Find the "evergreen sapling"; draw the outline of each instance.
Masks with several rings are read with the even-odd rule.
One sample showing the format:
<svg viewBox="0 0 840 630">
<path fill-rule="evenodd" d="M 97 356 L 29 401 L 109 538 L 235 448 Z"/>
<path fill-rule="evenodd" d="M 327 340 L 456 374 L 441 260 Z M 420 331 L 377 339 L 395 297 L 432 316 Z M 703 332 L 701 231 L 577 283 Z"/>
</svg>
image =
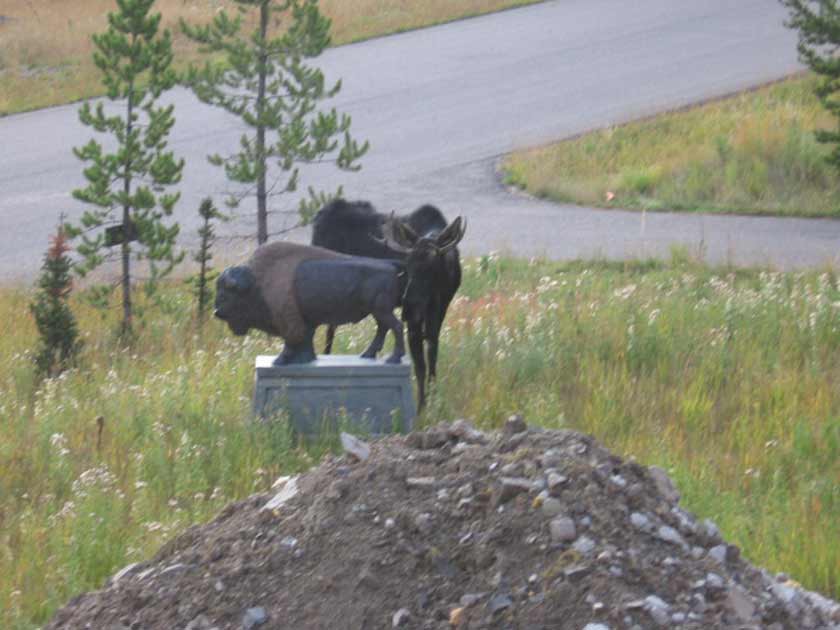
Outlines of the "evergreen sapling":
<svg viewBox="0 0 840 630">
<path fill-rule="evenodd" d="M 309 196 L 300 200 L 296 210 L 269 210 L 269 198 L 298 190 L 301 165 L 333 161 L 340 170 L 355 171 L 360 168 L 357 161 L 368 149 L 367 141 L 360 146 L 350 135 L 351 118 L 332 109 L 328 112 L 318 111 L 318 105 L 340 92 L 340 81 L 328 88 L 321 70 L 306 65 L 306 60 L 318 56 L 329 44 L 330 20 L 319 12 L 316 0 L 234 0 L 239 12 L 258 11 L 257 27 L 248 37 L 241 33 L 242 15 L 232 18 L 224 11 L 220 11 L 209 26 L 192 26 L 181 20 L 182 31 L 199 45 L 202 52 L 222 55 L 224 64 L 207 62 L 203 68 L 191 67 L 184 79 L 202 102 L 223 108 L 242 120 L 249 130 L 241 136 L 238 151 L 226 156 L 215 154 L 207 157 L 213 164 L 224 167 L 227 178 L 245 190 L 228 194 L 227 204 L 236 208 L 247 195 L 256 194 L 256 241 L 261 245 L 271 236 L 288 230 L 269 231 L 268 216 L 275 213 L 297 214 L 297 225 L 307 223 L 319 207 L 334 194 L 341 194 L 341 188 L 331 194 L 308 187 Z M 276 37 L 269 34 L 271 24 L 286 26 Z"/>
<path fill-rule="evenodd" d="M 206 198 L 201 203 L 198 211 L 203 223 L 198 231 L 199 237 L 199 248 L 193 258 L 199 265 L 199 273 L 192 278 L 194 286 L 197 305 L 197 319 L 200 329 L 203 325 L 204 319 L 213 299 L 212 283 L 217 275 L 212 269 L 210 265 L 212 258 L 212 248 L 216 240 L 216 236 L 213 221 L 217 220 L 226 221 L 227 217 L 218 211 L 210 198 Z"/>
<path fill-rule="evenodd" d="M 57 232 L 52 238 L 42 266 L 42 271 L 38 281 L 38 291 L 34 299 L 30 304 L 30 311 L 34 317 L 40 337 L 40 346 L 35 358 L 37 373 L 42 376 L 53 377 L 72 365 L 81 347 L 76 319 L 69 306 L 68 301 L 72 288 L 70 249 L 64 229 L 60 226 Z"/>
<path fill-rule="evenodd" d="M 101 71 L 108 98 L 116 104 L 108 108 L 101 102 L 94 108 L 87 102 L 79 110 L 80 121 L 98 132 L 110 134 L 116 147 L 110 153 L 94 140 L 73 152 L 88 166 L 83 170 L 88 186 L 73 191 L 74 197 L 93 207 L 84 212 L 79 226 L 67 225 L 68 236 L 83 238 L 77 249 L 83 260 L 75 269 L 82 275 L 116 257 L 109 248 L 119 245 L 118 257 L 121 263 L 122 315 L 121 333 L 130 333 L 132 326 L 132 259 L 148 261 L 150 273 L 146 285 L 149 290 L 183 258 L 174 248 L 179 229 L 177 222 L 169 225 L 163 220 L 171 215 L 180 194 L 165 191 L 180 181 L 183 164 L 167 148 L 167 137 L 174 123 L 173 106 L 159 107 L 157 102 L 161 94 L 176 84 L 176 73 L 171 69 L 172 49 L 170 31 L 159 32 L 161 14 L 149 14 L 155 0 L 117 0 L 117 11 L 108 14 L 108 30 L 93 37 L 95 66 Z"/>
</svg>

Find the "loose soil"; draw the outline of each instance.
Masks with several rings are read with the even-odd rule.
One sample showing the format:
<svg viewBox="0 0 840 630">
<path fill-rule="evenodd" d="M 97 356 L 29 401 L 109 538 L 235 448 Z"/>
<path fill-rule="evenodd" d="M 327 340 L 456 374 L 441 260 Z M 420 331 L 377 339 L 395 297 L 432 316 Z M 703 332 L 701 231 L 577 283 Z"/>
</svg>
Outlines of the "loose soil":
<svg viewBox="0 0 840 630">
<path fill-rule="evenodd" d="M 772 575 L 746 562 L 736 547 L 725 542 L 711 521 L 699 521 L 678 506 L 679 495 L 664 471 L 617 458 L 584 434 L 528 428 L 520 417 L 512 417 L 502 432 L 484 434 L 462 420 L 403 436 L 391 436 L 325 459 L 319 466 L 298 477 L 278 480 L 275 494 L 261 494 L 226 507 L 212 523 L 192 528 L 163 547 L 153 560 L 124 568 L 101 590 L 76 597 L 55 615 L 47 628 L 146 629 L 276 628 L 280 629 L 481 628 L 601 630 L 623 628 L 767 628 L 771 629 L 840 628 L 840 605 L 802 589 L 783 575 Z"/>
</svg>

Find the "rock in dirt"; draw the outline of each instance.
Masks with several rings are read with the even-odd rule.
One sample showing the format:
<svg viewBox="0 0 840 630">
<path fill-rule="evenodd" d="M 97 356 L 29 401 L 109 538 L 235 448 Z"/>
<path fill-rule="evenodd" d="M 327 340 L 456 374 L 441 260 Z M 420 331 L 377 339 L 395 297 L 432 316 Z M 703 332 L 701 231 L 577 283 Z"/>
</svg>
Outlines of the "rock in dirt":
<svg viewBox="0 0 840 630">
<path fill-rule="evenodd" d="M 266 511 L 273 511 L 279 509 L 298 494 L 297 477 L 290 477 L 285 480 L 281 487 L 280 491 L 265 504 L 262 509 Z"/>
<path fill-rule="evenodd" d="M 487 604 L 487 608 L 491 614 L 496 614 L 511 607 L 513 603 L 512 599 L 506 594 L 499 594 L 490 599 Z"/>
<path fill-rule="evenodd" d="M 546 482 L 550 495 L 557 496 L 562 491 L 562 487 L 568 482 L 568 478 L 555 472 L 552 472 L 547 475 Z"/>
<path fill-rule="evenodd" d="M 557 543 L 561 543 L 574 541 L 577 536 L 574 520 L 568 517 L 561 517 L 553 519 L 550 523 L 550 533 L 552 541 Z"/>
<path fill-rule="evenodd" d="M 727 593 L 726 604 L 739 620 L 744 623 L 752 621 L 756 608 L 750 597 L 738 586 L 733 586 Z"/>
<path fill-rule="evenodd" d="M 116 585 L 123 578 L 127 576 L 132 573 L 136 572 L 141 563 L 131 563 L 116 573 L 110 580 L 111 585 Z"/>
<path fill-rule="evenodd" d="M 244 627 L 301 630 L 402 627 L 423 629 L 568 628 L 573 630 L 766 628 L 774 630 L 840 629 L 840 605 L 749 564 L 709 521 L 700 521 L 676 505 L 679 494 L 666 474 L 616 457 L 587 436 L 564 430 L 518 430 L 510 436 L 480 432 L 464 420 L 409 434 L 373 440 L 348 463 L 348 455 L 326 455 L 320 464 L 300 476 L 281 479 L 271 491 L 227 506 L 212 522 L 191 528 L 164 546 L 155 557 L 121 571 L 101 589 L 72 599 L 46 626 L 46 630 L 85 628 L 174 628 L 238 630 Z"/>
<path fill-rule="evenodd" d="M 503 435 L 510 437 L 516 434 L 526 431 L 528 427 L 522 415 L 518 414 L 514 414 L 507 419 L 503 428 Z"/>
<path fill-rule="evenodd" d="M 557 516 L 563 512 L 566 506 L 562 501 L 552 497 L 547 497 L 542 501 L 541 512 L 547 517 L 551 518 Z"/>
<path fill-rule="evenodd" d="M 428 489 L 435 487 L 436 483 L 436 477 L 407 477 L 406 480 L 406 485 L 410 488 Z"/>
<path fill-rule="evenodd" d="M 348 433 L 342 432 L 340 435 L 340 441 L 344 450 L 358 461 L 363 462 L 367 460 L 370 455 L 370 446 L 365 442 Z"/>
<path fill-rule="evenodd" d="M 502 477 L 500 480 L 500 486 L 498 498 L 498 503 L 506 503 L 516 496 L 520 494 L 529 492 L 533 487 L 532 483 L 529 479 L 508 477 Z"/>
<path fill-rule="evenodd" d="M 661 526 L 656 533 L 656 537 L 663 541 L 683 547 L 687 547 L 687 546 L 684 540 L 677 530 L 669 526 Z"/>
<path fill-rule="evenodd" d="M 186 625 L 184 630 L 216 630 L 212 623 L 210 621 L 205 615 L 199 615 L 193 619 Z"/>
<path fill-rule="evenodd" d="M 727 554 L 727 549 L 725 545 L 718 545 L 708 550 L 708 556 L 715 561 L 720 564 L 724 564 L 726 560 Z"/>
<path fill-rule="evenodd" d="M 476 429 L 472 424 L 465 420 L 459 419 L 454 422 L 450 427 L 448 433 L 450 437 L 459 441 L 459 444 L 472 445 L 484 444 L 488 441 L 485 433 Z"/>
<path fill-rule="evenodd" d="M 410 611 L 406 608 L 402 608 L 393 614 L 392 619 L 392 627 L 397 628 L 406 626 L 409 622 L 411 617 Z"/>
<path fill-rule="evenodd" d="M 263 625 L 268 620 L 268 616 L 264 608 L 260 607 L 254 607 L 246 610 L 242 623 L 243 630 L 250 630 Z"/>
<path fill-rule="evenodd" d="M 648 470 L 650 475 L 653 479 L 660 494 L 665 500 L 671 503 L 676 503 L 680 500 L 680 495 L 672 481 L 666 472 L 661 468 L 657 466 L 651 466 Z"/>
</svg>

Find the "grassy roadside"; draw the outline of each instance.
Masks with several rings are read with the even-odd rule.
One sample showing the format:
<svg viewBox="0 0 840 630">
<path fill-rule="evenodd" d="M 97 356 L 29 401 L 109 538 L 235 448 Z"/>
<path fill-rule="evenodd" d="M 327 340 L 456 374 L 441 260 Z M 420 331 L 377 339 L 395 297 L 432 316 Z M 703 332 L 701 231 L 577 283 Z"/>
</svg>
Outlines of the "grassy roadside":
<svg viewBox="0 0 840 630">
<path fill-rule="evenodd" d="M 549 146 L 518 152 L 504 160 L 505 180 L 537 196 L 557 201 L 603 207 L 800 216 L 840 216 L 840 182 L 835 171 L 822 160 L 828 150 L 814 141 L 813 130 L 834 124 L 812 93 L 816 80 L 811 76 L 797 77 L 753 91 L 693 108 L 595 132 Z"/>
<path fill-rule="evenodd" d="M 484 427 L 499 426 L 512 411 L 522 411 L 530 423 L 588 431 L 618 453 L 669 468 L 682 491 L 686 508 L 717 521 L 727 538 L 741 546 L 748 558 L 834 597 L 840 596 L 840 377 L 840 284 L 833 273 L 776 273 L 706 268 L 677 255 L 670 264 L 648 261 L 622 264 L 530 262 L 489 257 L 467 261 L 461 296 L 453 303 L 442 337 L 440 374 L 426 422 L 468 416 Z M 0 628 L 34 628 L 73 593 L 96 587 L 117 568 L 150 555 L 161 544 L 196 521 L 204 521 L 227 502 L 267 488 L 278 474 L 310 466 L 324 447 L 294 448 L 281 430 L 246 424 L 254 354 L 276 352 L 278 344 L 259 336 L 237 339 L 212 321 L 201 338 L 190 319 L 191 301 L 186 291 L 171 288 L 130 349 L 118 347 L 110 334 L 118 315 L 104 319 L 77 303 L 86 346 L 79 370 L 39 385 L 33 381 L 30 365 L 36 335 L 26 308 L 26 293 L 0 289 L 0 316 L 16 334 L 0 336 Z M 338 352 L 360 352 L 373 331 L 368 325 L 340 329 Z"/>
<path fill-rule="evenodd" d="M 107 25 L 106 14 L 116 6 L 113 0 L 4 0 L 0 13 L 0 116 L 74 101 L 103 93 L 100 77 L 92 62 L 91 35 L 104 30 Z M 333 43 L 337 45 L 538 2 L 539 0 L 353 0 L 320 0 L 321 10 L 333 20 Z M 230 0 L 158 0 L 155 9 L 163 14 L 164 26 L 173 30 L 176 59 L 183 64 L 195 57 L 192 47 L 176 28 L 180 17 L 194 23 L 208 23 L 216 11 L 223 8 L 230 9 L 233 4 Z"/>
</svg>

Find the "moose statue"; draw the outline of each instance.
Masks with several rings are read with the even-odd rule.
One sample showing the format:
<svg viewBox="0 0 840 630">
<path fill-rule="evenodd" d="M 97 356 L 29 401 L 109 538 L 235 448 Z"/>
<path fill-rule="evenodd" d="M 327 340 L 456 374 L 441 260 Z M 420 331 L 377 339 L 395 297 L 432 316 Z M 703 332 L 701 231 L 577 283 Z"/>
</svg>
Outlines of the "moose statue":
<svg viewBox="0 0 840 630">
<path fill-rule="evenodd" d="M 396 346 L 386 362 L 399 364 L 405 352 L 402 324 L 393 312 L 400 302 L 403 263 L 344 255 L 321 248 L 284 242 L 260 245 L 246 264 L 227 268 L 218 278 L 215 305 L 215 316 L 226 322 L 234 334 L 243 335 L 253 328 L 284 339 L 284 350 L 274 361 L 275 365 L 312 362 L 316 357 L 312 340 L 317 326 L 325 324 L 332 326 L 357 322 L 370 315 L 377 321 L 376 335 L 361 357 L 374 358 L 382 350 L 387 331 L 392 331 Z"/>
<path fill-rule="evenodd" d="M 405 267 L 400 299 L 403 320 L 407 325 L 410 350 L 418 385 L 418 408 L 425 405 L 428 357 L 428 380 L 436 378 L 436 371 L 440 331 L 449 305 L 460 285 L 461 267 L 457 246 L 465 234 L 466 223 L 460 216 L 449 224 L 437 207 L 425 205 L 405 216 L 385 215 L 376 211 L 370 203 L 362 201 L 349 202 L 343 199 L 335 199 L 324 206 L 314 217 L 312 245 L 350 255 L 389 260 L 400 260 Z M 329 325 L 325 353 L 330 354 L 336 325 Z"/>
</svg>

